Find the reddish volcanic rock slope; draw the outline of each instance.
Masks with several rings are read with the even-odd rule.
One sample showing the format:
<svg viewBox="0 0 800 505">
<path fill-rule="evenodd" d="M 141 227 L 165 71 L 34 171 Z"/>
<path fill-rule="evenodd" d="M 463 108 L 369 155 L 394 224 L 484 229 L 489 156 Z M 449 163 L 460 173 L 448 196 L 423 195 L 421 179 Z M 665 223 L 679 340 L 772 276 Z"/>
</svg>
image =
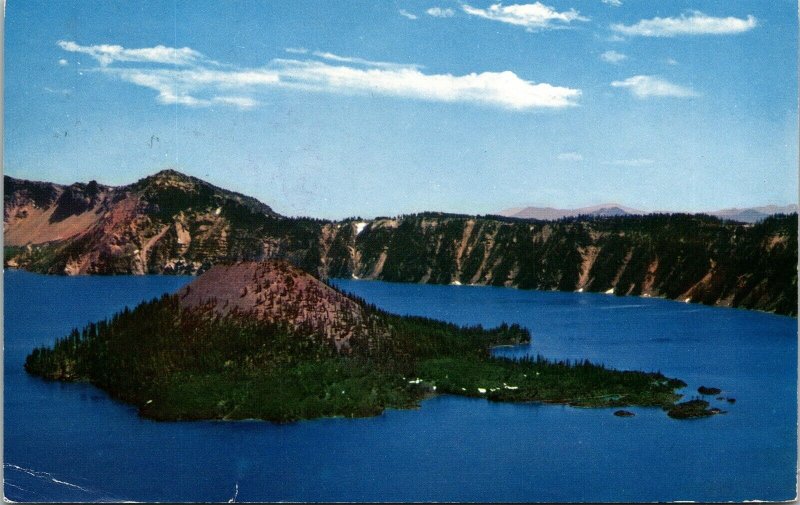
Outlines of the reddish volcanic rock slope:
<svg viewBox="0 0 800 505">
<path fill-rule="evenodd" d="M 273 260 L 260 262 L 243 262 L 230 265 L 216 265 L 179 292 L 181 308 L 210 310 L 221 316 L 238 315 L 257 318 L 265 322 L 287 324 L 293 328 L 323 336 L 334 344 L 339 351 L 347 352 L 351 347 L 351 339 L 366 335 L 367 318 L 361 305 L 305 272 L 282 260 Z"/>
<path fill-rule="evenodd" d="M 278 243 L 280 238 L 268 237 L 263 228 L 279 218 L 268 206 L 252 198 L 214 186 L 201 180 L 170 170 L 165 170 L 130 185 L 116 187 L 101 185 L 93 181 L 87 184 L 76 183 L 69 186 L 4 177 L 4 223 L 5 245 L 14 247 L 12 255 L 6 254 L 7 265 L 49 273 L 79 274 L 152 273 L 198 273 L 214 263 L 231 259 L 260 258 L 266 255 L 263 244 L 269 238 Z"/>
</svg>

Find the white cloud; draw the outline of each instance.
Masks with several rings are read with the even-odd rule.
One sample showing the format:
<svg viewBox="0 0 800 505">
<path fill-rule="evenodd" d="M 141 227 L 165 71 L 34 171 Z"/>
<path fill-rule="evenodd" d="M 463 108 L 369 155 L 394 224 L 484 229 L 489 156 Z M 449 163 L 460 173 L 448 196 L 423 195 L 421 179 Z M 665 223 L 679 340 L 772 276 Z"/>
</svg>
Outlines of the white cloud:
<svg viewBox="0 0 800 505">
<path fill-rule="evenodd" d="M 414 14 L 407 11 L 401 8 L 398 12 L 400 15 L 408 19 L 412 20 L 416 20 L 417 16 Z"/>
<path fill-rule="evenodd" d="M 417 65 L 411 64 L 403 64 L 388 62 L 368 60 L 366 59 L 356 57 L 340 56 L 329 52 L 315 51 L 311 54 L 316 57 L 340 63 L 347 63 L 382 68 L 421 68 Z"/>
<path fill-rule="evenodd" d="M 105 44 L 90 46 L 83 46 L 71 41 L 58 41 L 58 45 L 64 50 L 70 52 L 87 54 L 99 62 L 103 67 L 116 62 L 136 62 L 157 63 L 182 66 L 194 64 L 203 58 L 202 54 L 187 47 L 181 48 L 173 48 L 160 45 L 150 48 L 128 49 L 118 45 L 109 45 Z M 208 63 L 213 63 L 209 60 L 204 60 Z"/>
<path fill-rule="evenodd" d="M 638 158 L 634 159 L 620 159 L 609 161 L 603 162 L 604 165 L 609 165 L 631 167 L 638 167 L 650 165 L 654 163 L 654 160 L 647 158 Z"/>
<path fill-rule="evenodd" d="M 527 81 L 520 78 L 511 71 L 474 73 L 458 76 L 447 74 L 426 74 L 415 68 L 376 69 L 363 69 L 346 66 L 335 66 L 315 61 L 297 61 L 283 60 L 277 71 L 282 83 L 288 86 L 318 91 L 334 91 L 350 93 L 365 93 L 442 102 L 460 102 L 479 103 L 514 110 L 523 110 L 541 108 L 561 108 L 575 105 L 580 94 L 580 90 Z"/>
<path fill-rule="evenodd" d="M 63 58 L 58 60 L 58 64 L 61 66 L 68 66 L 69 62 L 65 59 L 64 60 Z"/>
<path fill-rule="evenodd" d="M 601 54 L 601 59 L 609 63 L 617 64 L 628 58 L 625 54 L 612 50 L 609 50 Z"/>
<path fill-rule="evenodd" d="M 668 58 L 666 61 L 667 64 L 672 65 L 678 65 L 678 61 L 672 58 Z"/>
<path fill-rule="evenodd" d="M 660 97 L 670 97 L 687 98 L 699 96 L 695 91 L 689 88 L 675 84 L 656 76 L 642 75 L 637 75 L 621 81 L 612 81 L 611 87 L 626 88 L 637 98 Z"/>
<path fill-rule="evenodd" d="M 212 99 L 212 102 L 222 104 L 228 105 L 232 105 L 242 109 L 249 109 L 259 105 L 259 102 L 249 97 L 239 96 L 217 96 Z"/>
<path fill-rule="evenodd" d="M 426 13 L 432 17 L 445 18 L 453 17 L 455 13 L 451 8 L 432 7 L 426 10 Z"/>
<path fill-rule="evenodd" d="M 476 8 L 466 4 L 462 4 L 463 11 L 471 15 L 523 27 L 530 31 L 566 26 L 573 21 L 588 21 L 588 18 L 581 16 L 578 11 L 571 9 L 569 11 L 559 12 L 554 9 L 539 2 L 531 4 L 517 4 L 505 6 L 499 3 L 491 5 L 488 9 Z M 563 23 L 556 26 L 552 23 Z"/>
<path fill-rule="evenodd" d="M 301 47 L 293 48 L 295 47 L 291 47 L 287 48 L 284 48 L 285 52 L 292 54 L 306 54 L 309 52 L 308 49 Z"/>
<path fill-rule="evenodd" d="M 261 86 L 278 85 L 280 80 L 276 73 L 263 70 L 211 70 L 202 68 L 184 69 L 142 68 L 106 68 L 99 69 L 104 73 L 130 83 L 157 91 L 157 101 L 163 104 L 177 104 L 195 107 L 204 107 L 216 104 L 233 106 L 244 109 L 255 107 L 259 103 L 250 97 L 241 95 L 229 95 L 230 91 L 238 92 L 250 90 Z M 198 95 L 208 95 L 208 98 L 197 98 Z"/>
<path fill-rule="evenodd" d="M 662 37 L 671 37 L 685 35 L 717 35 L 738 34 L 751 30 L 757 26 L 757 19 L 751 15 L 744 19 L 733 17 L 716 17 L 708 16 L 699 11 L 692 11 L 677 17 L 656 18 L 640 21 L 633 25 L 613 24 L 610 29 L 629 36 Z"/>
<path fill-rule="evenodd" d="M 562 161 L 572 161 L 574 162 L 581 161 L 585 158 L 579 153 L 575 152 L 566 152 L 558 154 L 557 158 Z"/>
<path fill-rule="evenodd" d="M 100 66 L 94 70 L 110 77 L 155 91 L 157 102 L 164 104 L 178 104 L 191 107 L 206 107 L 216 105 L 227 105 L 245 109 L 260 105 L 254 94 L 280 88 L 319 92 L 373 95 L 450 103 L 455 102 L 479 104 L 511 110 L 557 109 L 576 105 L 581 90 L 528 81 L 510 71 L 473 73 L 462 75 L 424 73 L 420 67 L 337 55 L 318 51 L 310 54 L 319 59 L 274 59 L 267 66 L 258 68 L 238 68 L 231 65 L 221 65 L 188 48 L 179 54 L 191 54 L 191 64 L 184 62 L 168 66 L 152 66 L 153 60 L 130 59 L 153 54 L 152 48 L 132 49 L 119 48 L 114 54 L 127 56 L 100 60 Z M 158 54 L 172 54 L 171 49 L 159 46 Z M 64 42 L 65 49 L 83 47 L 71 42 Z M 135 65 L 113 66 L 115 61 L 126 61 Z M 295 54 L 307 54 L 308 50 L 286 50 Z M 158 58 L 158 64 L 166 58 Z"/>
<path fill-rule="evenodd" d="M 620 0 L 602 0 L 602 3 L 615 7 L 619 7 L 622 5 L 622 1 Z"/>
</svg>

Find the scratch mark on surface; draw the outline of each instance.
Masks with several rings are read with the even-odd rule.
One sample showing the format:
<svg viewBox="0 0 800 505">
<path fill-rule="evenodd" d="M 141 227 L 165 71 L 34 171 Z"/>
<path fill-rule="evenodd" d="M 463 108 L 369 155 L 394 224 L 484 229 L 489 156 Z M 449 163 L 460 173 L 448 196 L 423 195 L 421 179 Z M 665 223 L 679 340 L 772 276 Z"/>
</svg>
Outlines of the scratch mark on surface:
<svg viewBox="0 0 800 505">
<path fill-rule="evenodd" d="M 4 485 L 13 487 L 25 492 L 27 492 L 29 491 L 25 489 L 20 486 L 7 481 L 8 480 L 4 480 Z"/>
<path fill-rule="evenodd" d="M 34 477 L 50 480 L 52 482 L 77 489 L 89 493 L 91 491 L 75 484 L 74 484 L 57 479 L 51 474 L 47 472 L 32 470 L 34 469 L 25 468 L 17 465 L 6 463 L 3 467 L 11 468 L 25 473 Z"/>
<path fill-rule="evenodd" d="M 75 488 L 84 491 L 88 492 L 88 490 L 80 486 L 67 482 L 59 480 L 55 478 L 51 478 L 51 481 L 60 484 Z"/>
</svg>

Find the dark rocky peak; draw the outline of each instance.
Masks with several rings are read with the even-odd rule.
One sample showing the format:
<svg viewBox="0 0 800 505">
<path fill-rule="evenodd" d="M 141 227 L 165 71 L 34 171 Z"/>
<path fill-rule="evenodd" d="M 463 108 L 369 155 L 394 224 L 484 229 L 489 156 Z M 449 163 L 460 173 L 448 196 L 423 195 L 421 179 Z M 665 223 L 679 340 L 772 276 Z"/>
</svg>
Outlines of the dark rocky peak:
<svg viewBox="0 0 800 505">
<path fill-rule="evenodd" d="M 195 191 L 197 187 L 202 181 L 172 169 L 166 169 L 141 179 L 132 185 L 135 189 L 142 191 L 163 189 L 166 188 L 178 188 L 187 191 Z"/>
<path fill-rule="evenodd" d="M 52 223 L 59 222 L 73 215 L 77 215 L 92 209 L 96 204 L 100 197 L 100 189 L 95 181 L 91 181 L 95 184 L 88 184 L 76 183 L 69 186 L 64 189 L 56 202 L 56 208 L 49 220 Z"/>
<path fill-rule="evenodd" d="M 156 213 L 163 213 L 171 215 L 181 211 L 191 210 L 212 210 L 232 204 L 236 207 L 243 207 L 252 213 L 276 217 L 278 215 L 267 205 L 254 198 L 220 188 L 207 182 L 172 169 L 166 169 L 138 181 L 128 188 L 138 193 L 148 202 Z"/>
</svg>

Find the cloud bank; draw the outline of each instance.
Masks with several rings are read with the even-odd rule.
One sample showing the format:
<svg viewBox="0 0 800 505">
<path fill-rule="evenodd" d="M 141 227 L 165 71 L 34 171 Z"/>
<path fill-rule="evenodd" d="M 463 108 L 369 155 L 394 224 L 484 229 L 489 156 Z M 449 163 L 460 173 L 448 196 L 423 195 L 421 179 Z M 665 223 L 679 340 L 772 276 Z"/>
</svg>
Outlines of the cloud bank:
<svg viewBox="0 0 800 505">
<path fill-rule="evenodd" d="M 714 17 L 706 15 L 699 11 L 692 11 L 679 17 L 654 18 L 647 20 L 642 20 L 635 24 L 631 25 L 615 24 L 611 25 L 611 29 L 619 33 L 629 36 L 658 37 L 667 37 L 701 35 L 726 35 L 743 33 L 753 29 L 757 26 L 757 19 L 751 15 L 744 19 L 733 17 Z"/>
<path fill-rule="evenodd" d="M 462 10 L 467 14 L 491 20 L 524 27 L 527 31 L 535 31 L 560 27 L 562 28 L 574 21 L 588 21 L 588 18 L 581 16 L 578 11 L 571 9 L 569 11 L 559 12 L 554 9 L 539 2 L 531 4 L 517 4 L 505 6 L 499 3 L 491 5 L 486 9 L 476 8 L 466 4 L 462 4 Z"/>
<path fill-rule="evenodd" d="M 542 109 L 557 109 L 577 105 L 581 90 L 524 80 L 511 71 L 473 73 L 462 75 L 424 73 L 419 66 L 376 61 L 296 48 L 287 50 L 290 54 L 303 55 L 304 59 L 274 59 L 262 68 L 240 68 L 215 62 L 193 49 L 158 46 L 151 48 L 130 49 L 113 45 L 83 46 L 71 41 L 59 41 L 58 45 L 65 51 L 89 55 L 99 63 L 95 71 L 118 80 L 153 90 L 159 103 L 199 107 L 223 105 L 246 109 L 258 106 L 257 94 L 276 89 L 291 89 L 311 92 L 382 96 L 435 102 L 479 104 L 514 111 Z M 126 62 L 124 66 L 115 66 L 116 62 Z"/>
</svg>

